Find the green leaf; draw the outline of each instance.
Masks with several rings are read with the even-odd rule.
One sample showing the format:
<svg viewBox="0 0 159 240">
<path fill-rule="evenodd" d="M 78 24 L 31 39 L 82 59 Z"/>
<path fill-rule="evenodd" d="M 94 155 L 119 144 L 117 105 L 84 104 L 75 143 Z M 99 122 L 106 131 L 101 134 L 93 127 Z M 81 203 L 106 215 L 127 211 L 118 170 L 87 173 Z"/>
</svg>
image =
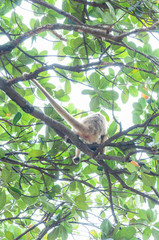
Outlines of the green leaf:
<svg viewBox="0 0 159 240">
<path fill-rule="evenodd" d="M 146 43 L 145 45 L 144 43 L 143 50 L 144 53 L 149 55 L 152 54 L 152 48 L 150 44 L 148 43 Z"/>
<path fill-rule="evenodd" d="M 69 80 L 66 80 L 65 83 L 65 92 L 66 94 L 70 94 L 71 92 L 71 85 Z"/>
<path fill-rule="evenodd" d="M 0 189 L 0 210 L 3 209 L 4 205 L 5 207 L 6 201 L 6 196 L 5 191 Z"/>
<path fill-rule="evenodd" d="M 79 37 L 80 38 L 72 39 L 70 42 L 70 44 L 73 50 L 74 49 L 77 47 L 77 48 L 81 45 L 83 44 L 83 39 Z"/>
<path fill-rule="evenodd" d="M 48 15 L 43 17 L 41 21 L 41 24 L 44 25 L 49 24 L 47 23 L 55 24 L 56 23 L 56 19 L 53 14 L 48 14 Z"/>
<path fill-rule="evenodd" d="M 158 131 L 155 135 L 155 144 L 158 144 L 159 142 L 159 133 Z"/>
<path fill-rule="evenodd" d="M 8 183 L 10 183 L 18 180 L 19 178 L 19 173 L 15 172 L 12 170 L 11 169 L 9 180 L 8 178 Z"/>
<path fill-rule="evenodd" d="M 102 91 L 100 94 L 101 97 L 107 100 L 117 100 L 119 96 L 119 95 L 116 91 L 110 90 L 108 91 Z"/>
<path fill-rule="evenodd" d="M 75 197 L 75 202 L 82 202 L 86 201 L 86 198 L 84 194 L 83 195 L 79 195 Z"/>
<path fill-rule="evenodd" d="M 21 200 L 23 199 L 20 199 L 16 201 L 18 205 L 18 207 L 22 210 L 26 209 L 27 205 L 24 203 L 25 202 Z"/>
<path fill-rule="evenodd" d="M 9 102 L 7 106 L 10 112 L 10 113 L 15 114 L 17 113 L 17 106 L 14 104 L 10 102 Z"/>
<path fill-rule="evenodd" d="M 146 106 L 146 100 L 144 98 L 140 98 L 139 101 L 140 105 L 141 104 L 143 110 Z"/>
<path fill-rule="evenodd" d="M 104 219 L 101 225 L 100 226 L 100 230 L 101 228 L 102 232 L 104 232 L 107 237 L 112 228 L 112 224 L 111 223 L 108 219 Z"/>
<path fill-rule="evenodd" d="M 136 111 L 142 112 L 143 111 L 142 106 L 140 103 L 133 103 L 133 106 Z"/>
<path fill-rule="evenodd" d="M 155 240 L 159 239 L 159 231 L 154 228 L 152 228 L 152 234 Z"/>
<path fill-rule="evenodd" d="M 87 165 L 83 170 L 83 174 L 85 175 L 93 173 L 96 173 L 97 167 L 94 165 Z M 84 193 L 84 192 L 83 191 L 83 193 Z"/>
<path fill-rule="evenodd" d="M 20 119 L 21 119 L 22 115 L 20 112 L 17 112 L 13 119 L 13 123 L 15 126 Z"/>
<path fill-rule="evenodd" d="M 99 98 L 96 96 L 92 98 L 90 102 L 90 108 L 93 112 L 93 110 L 97 110 L 99 106 Z"/>
<path fill-rule="evenodd" d="M 124 88 L 123 92 L 122 90 L 121 99 L 123 104 L 127 103 L 129 98 L 129 92 L 127 88 Z"/>
<path fill-rule="evenodd" d="M 128 166 L 127 169 L 131 172 L 132 172 L 130 176 L 128 177 L 127 182 L 128 185 L 133 185 L 136 180 L 137 180 L 138 176 L 137 171 L 136 173 L 137 169 L 137 166 L 135 170 L 134 171 L 134 167 L 133 170 L 130 165 L 130 170 Z M 135 167 L 132 163 L 131 165 L 132 165 Z"/>
<path fill-rule="evenodd" d="M 135 13 L 138 17 L 142 17 L 143 14 L 143 10 L 141 6 L 137 6 L 135 9 Z"/>
<path fill-rule="evenodd" d="M 71 223 L 65 221 L 64 224 L 64 228 L 65 228 L 67 232 L 71 234 L 72 233 L 73 227 Z"/>
<path fill-rule="evenodd" d="M 127 163 L 126 166 L 129 172 L 136 172 L 138 169 L 138 167 L 133 165 L 131 162 L 129 163 Z"/>
<path fill-rule="evenodd" d="M 5 237 L 9 240 L 14 240 L 14 236 L 12 232 L 8 231 L 5 232 Z"/>
<path fill-rule="evenodd" d="M 137 240 L 137 238 L 145 240 L 158 239 L 158 233 L 154 230 L 159 230 L 158 218 L 159 212 L 156 202 L 131 193 L 131 187 L 150 196 L 155 196 L 155 190 L 159 192 L 159 166 L 158 161 L 159 133 L 159 89 L 157 64 L 159 60 L 158 39 L 149 34 L 149 27 L 153 26 L 159 17 L 159 2 L 151 0 L 139 1 L 114 1 L 92 0 L 88 1 L 52 0 L 45 1 L 49 7 L 35 4 L 31 0 L 28 10 L 32 10 L 31 16 L 24 5 L 22 0 L 0 0 L 0 9 L 1 43 L 0 50 L 1 54 L 0 69 L 1 73 L 0 84 L 0 185 L 0 209 L 2 221 L 0 227 L 0 239 L 10 240 L 22 237 L 22 240 L 36 239 L 48 230 L 43 238 L 50 240 L 63 240 L 73 238 L 104 240 Z M 106 117 L 109 138 L 118 133 L 117 137 L 106 147 L 105 156 L 122 157 L 131 155 L 131 163 L 126 162 L 103 160 L 115 173 L 119 175 L 130 188 L 129 191 L 123 189 L 119 181 L 111 173 L 112 194 L 115 213 L 119 223 L 115 225 L 111 210 L 111 205 L 109 201 L 109 185 L 108 180 L 100 163 L 101 154 L 96 155 L 96 160 L 83 152 L 81 156 L 81 162 L 78 166 L 73 164 L 72 159 L 77 144 L 71 136 L 68 131 L 64 132 L 59 127 L 58 132 L 47 126 L 48 120 L 45 115 L 63 124 L 62 118 L 58 115 L 44 95 L 34 86 L 27 81 L 22 81 L 21 77 L 23 72 L 29 72 L 31 77 L 38 77 L 42 85 L 51 95 L 59 100 L 60 104 L 65 101 L 64 107 L 73 115 L 79 114 L 78 106 L 71 104 L 69 96 L 83 89 L 82 93 L 89 97 L 90 107 L 94 112 L 99 111 Z M 22 98 L 34 105 L 36 114 L 23 112 L 23 100 L 19 102 Z M 122 130 L 115 118 L 120 121 L 124 105 L 127 110 L 125 117 L 126 126 L 121 122 Z M 145 163 L 138 167 L 132 164 L 135 158 L 140 159 Z M 81 117 L 88 116 L 88 110 L 84 101 Z M 84 225 L 92 220 L 97 228 Z M 128 35 L 118 42 L 114 39 L 125 34 Z M 159 30 L 156 22 L 156 27 L 153 31 L 156 37 Z M 33 228 L 37 220 L 44 223 Z M 142 32 L 135 32 L 143 27 L 143 22 L 146 29 Z M 64 16 L 63 11 L 72 17 L 71 20 Z M 133 126 L 131 116 L 131 111 L 134 123 L 143 125 Z M 135 129 L 124 134 L 126 128 Z M 124 146 L 114 147 L 110 144 L 120 144 Z M 53 6 L 59 7 L 57 12 L 53 10 Z M 142 154 L 134 152 L 142 148 Z M 150 124 L 145 124 L 147 119 L 151 119 Z M 105 37 L 99 33 L 105 30 Z M 89 23 L 89 32 L 85 30 Z M 22 219 L 13 219 L 18 215 Z M 75 101 L 82 101 L 82 96 Z M 85 2 L 86 6 L 78 2 Z M 150 148 L 153 152 L 146 152 Z M 71 141 L 65 142 L 68 137 Z M 73 21 L 74 16 L 77 21 Z"/>
<path fill-rule="evenodd" d="M 89 78 L 91 85 L 94 89 L 98 89 L 100 82 L 100 75 L 97 73 L 95 72 L 91 74 Z"/>
<path fill-rule="evenodd" d="M 41 197 L 40 200 L 45 210 L 46 210 L 50 213 L 54 213 L 56 209 L 55 205 L 54 204 L 50 202 L 46 199 L 43 197 Z"/>
<path fill-rule="evenodd" d="M 116 133 L 117 129 L 117 124 L 114 120 L 110 125 L 108 129 L 108 134 L 110 137 L 114 135 Z"/>
<path fill-rule="evenodd" d="M 61 192 L 61 188 L 60 185 L 56 185 L 52 187 L 52 191 L 59 194 Z"/>
<path fill-rule="evenodd" d="M 154 224 L 154 228 L 155 227 L 159 229 L 159 222 L 157 222 Z"/>
<path fill-rule="evenodd" d="M 103 167 L 102 166 L 98 166 L 97 169 L 99 171 L 103 171 Z"/>
<path fill-rule="evenodd" d="M 41 156 L 45 154 L 44 151 L 38 150 L 31 150 L 28 154 L 28 156 L 33 157 L 37 157 Z"/>
<path fill-rule="evenodd" d="M 26 204 L 29 206 L 35 203 L 36 203 L 38 198 L 36 197 L 25 196 L 21 196 L 21 198 L 24 202 Z"/>
<path fill-rule="evenodd" d="M 101 15 L 103 15 L 102 18 L 104 23 L 108 24 L 112 24 L 113 20 L 112 17 L 109 12 L 106 12 L 105 14 L 105 12 Z"/>
<path fill-rule="evenodd" d="M 106 89 L 109 85 L 109 81 L 107 81 L 107 78 L 106 80 L 103 76 L 100 80 L 99 90 L 100 89 Z"/>
<path fill-rule="evenodd" d="M 146 219 L 147 220 L 146 210 L 142 209 L 138 209 L 138 216 L 143 219 Z"/>
<path fill-rule="evenodd" d="M 3 168 L 2 171 L 2 178 L 4 182 L 4 183 L 8 183 L 9 181 L 10 175 L 11 173 L 9 169 L 7 168 Z"/>
<path fill-rule="evenodd" d="M 18 61 L 24 64 L 28 64 L 33 63 L 34 60 L 31 58 L 22 53 L 19 57 L 18 60 Z M 29 53 L 28 52 L 28 54 L 29 54 Z"/>
<path fill-rule="evenodd" d="M 131 96 L 136 97 L 138 96 L 138 89 L 137 91 L 136 87 L 132 86 L 129 87 L 129 94 L 130 92 Z"/>
<path fill-rule="evenodd" d="M 68 234 L 64 226 L 60 225 L 60 231 L 61 239 L 63 240 L 67 240 L 68 238 Z"/>
<path fill-rule="evenodd" d="M 50 231 L 47 237 L 47 240 L 54 240 L 58 238 L 59 234 L 59 227 L 55 227 L 51 232 Z"/>
<path fill-rule="evenodd" d="M 76 189 L 76 182 L 74 181 L 70 183 L 69 187 L 70 191 L 75 191 Z"/>
<path fill-rule="evenodd" d="M 64 97 L 65 93 L 62 89 L 59 90 L 55 92 L 55 97 L 59 99 L 60 98 Z"/>
<path fill-rule="evenodd" d="M 98 239 L 98 235 L 96 231 L 93 229 L 89 231 L 91 232 L 89 233 L 95 238 L 93 239 Z"/>
<path fill-rule="evenodd" d="M 83 195 L 85 192 L 85 190 L 83 186 L 80 182 L 77 182 L 77 185 L 81 195 Z"/>
<path fill-rule="evenodd" d="M 76 205 L 80 210 L 85 211 L 89 209 L 89 207 L 87 203 L 85 202 L 76 202 Z"/>
<path fill-rule="evenodd" d="M 18 189 L 14 187 L 10 186 L 8 188 L 9 193 L 17 200 L 21 197 L 21 191 Z"/>
<path fill-rule="evenodd" d="M 106 4 L 108 7 L 110 11 L 111 16 L 115 19 L 116 17 L 116 15 L 113 7 L 111 3 L 107 2 L 106 3 Z"/>
<path fill-rule="evenodd" d="M 143 232 L 143 240 L 149 240 L 152 232 L 150 228 L 151 227 L 146 227 Z"/>
<path fill-rule="evenodd" d="M 136 231 L 134 227 L 125 227 L 121 229 L 120 237 L 121 235 L 121 237 L 126 239 L 129 240 L 130 239 L 135 235 Z"/>
<path fill-rule="evenodd" d="M 39 189 L 36 184 L 34 184 L 30 186 L 28 190 L 32 197 L 33 196 L 39 195 Z"/>
<path fill-rule="evenodd" d="M 66 55 L 73 55 L 74 53 L 73 54 L 73 49 L 70 47 L 65 47 L 64 46 L 63 51 Z"/>
<path fill-rule="evenodd" d="M 92 90 L 83 90 L 82 93 L 84 95 L 95 95 L 96 93 L 96 91 Z"/>
<path fill-rule="evenodd" d="M 158 48 L 154 50 L 152 54 L 153 54 L 153 56 L 159 57 L 159 49 Z"/>
<path fill-rule="evenodd" d="M 63 196 L 64 200 L 70 203 L 74 202 L 73 201 L 68 195 L 69 194 L 63 193 Z"/>
<path fill-rule="evenodd" d="M 4 157 L 5 155 L 5 149 L 4 151 L 1 147 L 0 150 L 0 159 Z"/>
<path fill-rule="evenodd" d="M 128 8 L 128 12 L 129 10 L 130 12 L 135 10 L 135 6 L 131 6 Z"/>
<path fill-rule="evenodd" d="M 134 111 L 133 112 L 133 122 L 134 124 L 138 124 L 141 123 L 141 119 L 139 113 L 140 112 Z"/>
<path fill-rule="evenodd" d="M 157 217 L 157 211 L 155 210 L 148 209 L 146 212 L 147 220 L 148 218 L 149 222 L 153 222 L 156 221 Z"/>
<path fill-rule="evenodd" d="M 152 177 L 144 173 L 141 173 L 141 176 L 142 180 L 145 185 L 150 187 L 155 185 L 156 179 L 155 177 Z"/>
<path fill-rule="evenodd" d="M 135 50 L 134 52 L 133 49 L 137 49 L 137 47 L 134 42 L 129 42 L 128 44 L 130 48 L 131 46 L 132 50 L 128 49 L 127 50 L 127 51 L 130 56 L 130 57 L 134 58 L 136 54 Z M 129 70 L 129 69 L 128 68 L 128 70 Z"/>
</svg>

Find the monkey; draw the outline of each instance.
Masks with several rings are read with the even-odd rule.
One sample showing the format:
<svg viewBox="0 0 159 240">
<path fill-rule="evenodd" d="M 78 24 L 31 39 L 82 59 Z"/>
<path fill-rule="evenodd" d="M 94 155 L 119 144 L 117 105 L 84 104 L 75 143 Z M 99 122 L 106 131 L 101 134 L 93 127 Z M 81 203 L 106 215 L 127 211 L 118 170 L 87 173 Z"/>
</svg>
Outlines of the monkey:
<svg viewBox="0 0 159 240">
<path fill-rule="evenodd" d="M 37 80 L 33 79 L 30 80 L 39 88 L 39 89 L 46 97 L 57 112 L 60 115 L 73 127 L 73 132 L 77 135 L 86 143 L 90 144 L 94 143 L 101 144 L 107 139 L 106 122 L 106 120 L 103 115 L 99 113 L 95 113 L 83 118 L 80 122 L 76 119 L 70 114 L 54 100 L 54 99 L 41 85 Z M 76 147 L 75 155 L 76 156 L 72 159 L 75 164 L 78 164 L 80 159 L 81 151 L 77 148 Z M 23 76 L 26 77 L 27 73 L 24 73 Z M 104 149 L 103 148 L 102 153 L 104 153 Z"/>
<path fill-rule="evenodd" d="M 83 139 L 85 143 L 91 144 L 94 143 L 101 144 L 105 142 L 107 138 L 106 121 L 103 115 L 99 113 L 95 113 L 83 118 L 80 123 L 82 124 L 82 130 L 84 129 L 84 131 L 81 131 L 81 128 L 80 130 L 76 130 L 76 127 L 74 131 L 81 139 Z M 73 161 L 76 165 L 79 162 L 81 153 L 79 149 L 77 147 L 76 149 L 76 153 L 74 159 L 73 157 Z M 103 148 L 102 153 L 104 153 L 105 149 L 106 148 Z"/>
</svg>

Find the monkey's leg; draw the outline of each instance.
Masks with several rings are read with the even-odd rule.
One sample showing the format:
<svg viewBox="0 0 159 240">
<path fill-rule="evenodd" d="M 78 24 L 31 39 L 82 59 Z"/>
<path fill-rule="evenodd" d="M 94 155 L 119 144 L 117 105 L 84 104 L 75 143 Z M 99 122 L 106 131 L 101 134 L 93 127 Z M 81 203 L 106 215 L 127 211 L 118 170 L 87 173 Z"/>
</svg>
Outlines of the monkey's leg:
<svg viewBox="0 0 159 240">
<path fill-rule="evenodd" d="M 77 147 L 75 151 L 75 157 L 71 160 L 73 160 L 74 164 L 77 164 L 75 165 L 79 164 L 81 152 Z"/>
</svg>

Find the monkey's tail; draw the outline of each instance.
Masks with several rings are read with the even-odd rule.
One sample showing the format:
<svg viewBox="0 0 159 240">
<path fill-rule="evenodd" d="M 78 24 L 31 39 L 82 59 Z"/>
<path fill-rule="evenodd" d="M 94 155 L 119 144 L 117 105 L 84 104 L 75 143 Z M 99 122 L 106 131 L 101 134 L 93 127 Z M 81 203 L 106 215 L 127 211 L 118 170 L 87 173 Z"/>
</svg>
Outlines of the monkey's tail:
<svg viewBox="0 0 159 240">
<path fill-rule="evenodd" d="M 82 123 L 81 123 L 73 117 L 62 107 L 56 102 L 53 98 L 41 85 L 37 80 L 33 79 L 31 79 L 34 83 L 41 91 L 46 97 L 58 113 L 69 123 L 72 127 L 81 132 L 81 131 L 85 132 L 85 129 Z"/>
</svg>

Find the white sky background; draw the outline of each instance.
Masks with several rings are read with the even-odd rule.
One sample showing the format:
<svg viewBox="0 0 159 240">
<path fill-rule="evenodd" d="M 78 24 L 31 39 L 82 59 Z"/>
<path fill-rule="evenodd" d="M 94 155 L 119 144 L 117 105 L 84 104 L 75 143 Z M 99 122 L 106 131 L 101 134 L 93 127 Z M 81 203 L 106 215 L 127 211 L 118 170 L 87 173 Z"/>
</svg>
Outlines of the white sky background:
<svg viewBox="0 0 159 240">
<path fill-rule="evenodd" d="M 83 90 L 83 86 L 79 84 L 72 84 L 72 90 L 70 96 L 70 103 L 73 103 L 75 106 L 81 110 L 86 110 L 84 111 L 90 110 L 89 105 L 90 100 L 89 96 L 85 95 L 82 95 L 81 92 Z M 129 101 L 125 104 L 121 104 L 121 112 L 115 112 L 115 115 L 119 117 L 119 121 L 121 121 L 123 127 L 126 128 L 130 127 L 132 124 L 132 109 L 133 111 L 132 103 L 138 99 L 130 97 Z M 24 12 L 22 8 L 17 7 L 16 10 L 17 13 L 23 16 L 24 22 L 29 25 L 29 22 L 32 16 L 34 19 L 35 17 L 30 10 L 30 5 L 31 7 L 31 5 L 25 2 L 23 2 L 23 4 Z M 46 45 L 41 44 L 40 37 L 38 37 L 35 46 L 36 48 L 39 44 L 38 48 L 40 47 L 41 51 L 44 50 L 48 49 L 52 49 L 53 42 L 46 41 Z M 85 234 L 86 235 L 84 236 L 76 236 L 77 240 L 82 238 L 82 240 L 88 240 L 89 237 L 87 235 L 84 231 L 83 227 L 79 227 L 78 232 L 81 228 L 81 234 Z M 54 78 L 51 78 L 52 83 L 56 86 L 58 86 L 56 90 L 60 89 L 62 85 L 59 81 Z M 25 42 L 25 44 L 30 50 L 34 47 L 31 43 L 31 39 L 30 39 Z M 157 39 L 156 41 L 153 37 L 152 40 L 153 44 L 152 45 L 153 49 L 158 47 Z M 55 58 L 49 58 L 50 63 L 57 62 Z M 3 44 L 9 40 L 5 37 L 3 42 L 0 43 Z M 65 60 L 60 63 L 65 65 L 67 64 L 66 60 Z M 59 5 L 56 7 L 61 7 L 60 1 L 58 1 Z M 29 11 L 27 13 L 26 9 L 28 9 Z M 1 37 L 1 42 L 2 40 L 3 40 Z M 51 53 L 49 52 L 49 54 L 53 54 Z M 65 103 L 68 104 L 68 103 L 69 102 Z M 65 104 L 64 102 L 63 105 Z"/>
</svg>

